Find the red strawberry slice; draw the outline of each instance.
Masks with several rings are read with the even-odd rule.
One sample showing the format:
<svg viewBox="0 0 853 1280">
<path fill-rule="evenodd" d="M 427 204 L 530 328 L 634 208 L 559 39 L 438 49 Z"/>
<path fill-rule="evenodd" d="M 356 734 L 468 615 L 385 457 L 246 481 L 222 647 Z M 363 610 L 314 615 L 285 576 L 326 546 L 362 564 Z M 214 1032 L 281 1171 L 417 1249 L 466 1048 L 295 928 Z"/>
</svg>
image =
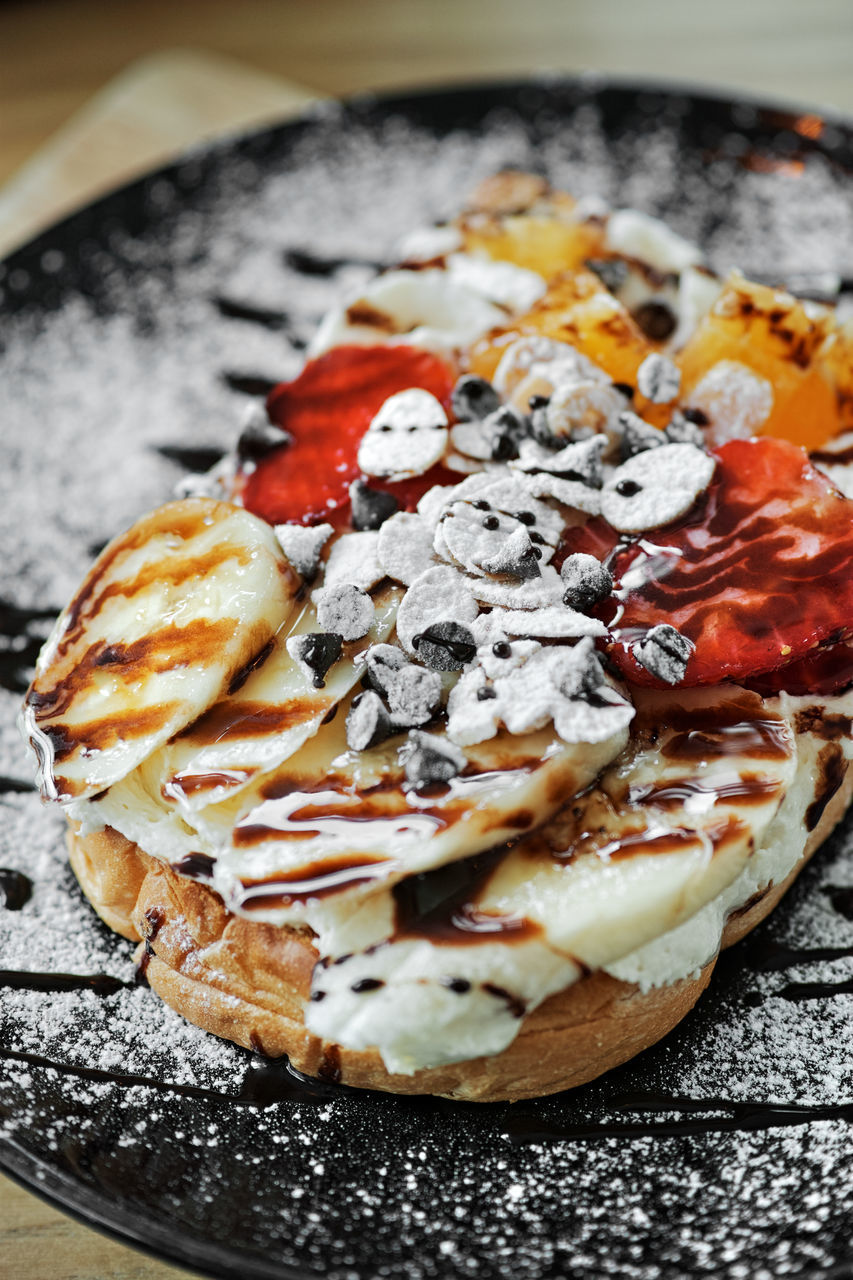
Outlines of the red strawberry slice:
<svg viewBox="0 0 853 1280">
<path fill-rule="evenodd" d="M 760 675 L 748 681 L 748 686 L 765 698 L 783 692 L 796 696 L 810 695 L 816 697 L 828 697 L 850 688 L 853 683 L 853 647 L 847 642 L 816 649 L 801 659 L 777 670 Z"/>
<path fill-rule="evenodd" d="M 731 441 L 714 451 L 719 465 L 707 494 L 683 521 L 639 539 L 630 549 L 614 554 L 617 609 L 611 612 L 612 658 L 627 679 L 647 686 L 660 683 L 635 660 L 630 647 L 653 625 L 669 622 L 696 644 L 682 684 L 689 686 L 753 677 L 799 661 L 819 647 L 835 644 L 853 631 L 853 505 L 811 464 L 803 450 L 785 441 L 768 437 Z"/>
<path fill-rule="evenodd" d="M 348 486 L 360 473 L 357 463 L 358 445 L 370 422 L 389 396 L 412 387 L 425 388 L 447 405 L 453 384 L 453 371 L 432 353 L 401 345 L 339 347 L 309 362 L 295 380 L 277 385 L 266 400 L 270 419 L 289 433 L 293 441 L 265 457 L 245 480 L 241 498 L 246 508 L 272 523 L 295 522 L 310 524 L 331 518 L 334 512 L 349 505 Z M 438 479 L 421 477 L 402 483 L 405 504 L 419 488 L 418 497 Z M 399 486 L 382 485 L 393 492 Z"/>
</svg>

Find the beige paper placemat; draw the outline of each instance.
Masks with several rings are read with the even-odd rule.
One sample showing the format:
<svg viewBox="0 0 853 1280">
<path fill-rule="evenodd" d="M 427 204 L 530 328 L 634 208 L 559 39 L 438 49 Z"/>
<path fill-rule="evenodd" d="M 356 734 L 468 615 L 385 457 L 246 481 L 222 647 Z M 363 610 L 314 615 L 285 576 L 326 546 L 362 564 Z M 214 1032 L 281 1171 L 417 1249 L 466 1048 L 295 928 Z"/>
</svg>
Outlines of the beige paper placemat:
<svg viewBox="0 0 853 1280">
<path fill-rule="evenodd" d="M 0 190 L 0 258 L 54 221 L 106 191 L 169 160 L 199 141 L 292 116 L 318 96 L 302 85 L 279 80 L 225 57 L 191 50 L 170 50 L 135 62 L 111 82 L 80 111 Z"/>
</svg>

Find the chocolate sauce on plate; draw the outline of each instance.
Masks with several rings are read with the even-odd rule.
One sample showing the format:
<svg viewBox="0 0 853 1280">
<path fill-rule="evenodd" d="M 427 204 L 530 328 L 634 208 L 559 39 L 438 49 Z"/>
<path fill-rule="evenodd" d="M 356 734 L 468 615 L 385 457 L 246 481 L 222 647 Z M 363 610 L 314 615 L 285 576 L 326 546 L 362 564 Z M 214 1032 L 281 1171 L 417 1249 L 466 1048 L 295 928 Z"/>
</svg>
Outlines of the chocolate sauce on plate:
<svg viewBox="0 0 853 1280">
<path fill-rule="evenodd" d="M 222 373 L 222 379 L 231 390 L 250 396 L 267 396 L 278 384 L 278 380 L 255 374 L 243 374 L 227 371 Z"/>
<path fill-rule="evenodd" d="M 34 886 L 30 878 L 20 871 L 10 868 L 0 868 L 0 906 L 10 911 L 17 911 L 22 909 L 31 898 Z"/>
<path fill-rule="evenodd" d="M 167 460 L 175 463 L 185 470 L 196 473 L 205 472 L 209 470 L 219 462 L 224 455 L 224 450 L 216 446 L 204 446 L 163 444 L 152 447 L 155 451 Z"/>
</svg>

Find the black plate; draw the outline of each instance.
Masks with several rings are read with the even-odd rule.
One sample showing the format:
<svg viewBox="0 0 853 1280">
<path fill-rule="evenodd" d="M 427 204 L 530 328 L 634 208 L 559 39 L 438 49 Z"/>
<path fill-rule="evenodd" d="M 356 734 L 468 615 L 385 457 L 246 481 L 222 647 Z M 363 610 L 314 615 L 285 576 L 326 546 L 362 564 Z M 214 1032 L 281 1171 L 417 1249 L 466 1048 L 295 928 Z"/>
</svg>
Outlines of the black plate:
<svg viewBox="0 0 853 1280">
<path fill-rule="evenodd" d="M 843 122 L 673 89 L 613 85 L 592 78 L 456 90 L 326 108 L 305 119 L 216 146 L 112 195 L 56 227 L 13 256 L 2 269 L 3 465 L 0 469 L 3 605 L 0 865 L 23 872 L 35 883 L 30 901 L 0 912 L 0 963 L 3 967 L 0 1165 L 94 1225 L 174 1260 L 223 1276 L 429 1277 L 754 1276 L 848 1274 L 853 1209 L 850 1062 L 853 865 L 847 828 L 836 835 L 758 936 L 723 959 L 709 995 L 666 1042 L 592 1087 L 535 1104 L 478 1108 L 338 1092 L 287 1098 L 288 1075 L 186 1025 L 132 980 L 131 948 L 95 921 L 64 864 L 60 825 L 21 785 L 31 775 L 12 725 L 19 695 L 49 617 L 67 598 L 97 545 L 169 494 L 181 461 L 202 463 L 232 438 L 241 410 L 269 384 L 295 372 L 313 323 L 345 281 L 390 258 L 399 234 L 456 209 L 475 180 L 506 163 L 540 170 L 568 188 L 662 214 L 709 249 L 715 262 L 771 276 L 832 271 L 853 278 L 853 130 Z M 18 970 L 114 975 L 82 990 L 14 990 Z"/>
</svg>

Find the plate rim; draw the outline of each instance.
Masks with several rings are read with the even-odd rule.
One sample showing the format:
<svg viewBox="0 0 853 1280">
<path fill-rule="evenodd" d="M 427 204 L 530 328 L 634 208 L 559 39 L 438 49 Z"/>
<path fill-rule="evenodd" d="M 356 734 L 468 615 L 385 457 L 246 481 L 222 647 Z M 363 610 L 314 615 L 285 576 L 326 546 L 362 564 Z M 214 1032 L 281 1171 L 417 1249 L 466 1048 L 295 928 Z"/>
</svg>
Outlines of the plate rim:
<svg viewBox="0 0 853 1280">
<path fill-rule="evenodd" d="M 797 114 L 818 114 L 827 123 L 850 131 L 853 142 L 853 111 L 817 103 L 764 95 L 759 91 L 733 88 L 710 81 L 613 73 L 595 69 L 572 72 L 545 69 L 528 75 L 469 80 L 462 78 L 408 88 L 402 86 L 379 91 L 363 90 L 348 95 L 324 97 L 308 103 L 295 113 L 254 126 L 229 130 L 187 147 L 166 162 L 152 166 L 129 180 L 116 183 L 53 221 L 0 258 L 0 268 L 15 268 L 19 256 L 27 258 L 39 250 L 41 241 L 63 231 L 79 217 L 95 214 L 103 204 L 142 188 L 149 182 L 174 174 L 186 163 L 205 159 L 268 134 L 303 129 L 336 113 L 424 102 L 454 94 L 517 92 L 532 88 L 548 90 L 560 87 L 586 89 L 592 94 L 608 90 L 640 93 L 647 92 L 729 106 L 744 105 L 766 113 Z"/>
</svg>

